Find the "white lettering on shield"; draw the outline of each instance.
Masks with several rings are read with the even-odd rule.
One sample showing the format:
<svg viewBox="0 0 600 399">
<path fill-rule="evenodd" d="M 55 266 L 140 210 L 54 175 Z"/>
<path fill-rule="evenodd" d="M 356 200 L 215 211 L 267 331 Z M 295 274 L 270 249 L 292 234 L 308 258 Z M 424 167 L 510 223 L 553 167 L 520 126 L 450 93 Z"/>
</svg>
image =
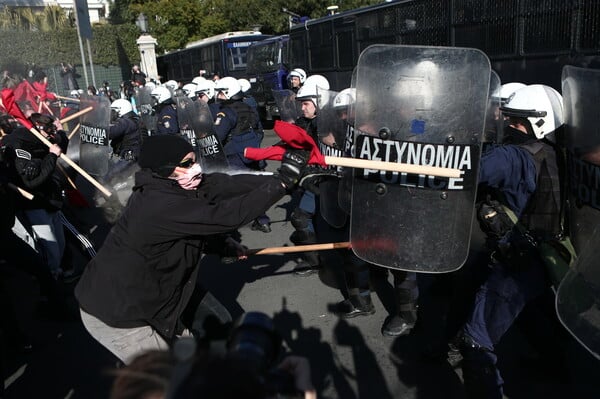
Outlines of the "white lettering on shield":
<svg viewBox="0 0 600 399">
<path fill-rule="evenodd" d="M 592 163 L 583 160 L 574 156 L 569 156 L 570 184 L 572 188 L 573 195 L 583 203 L 596 209 L 600 209 L 600 167 Z"/>
<path fill-rule="evenodd" d="M 82 143 L 89 143 L 97 145 L 106 146 L 108 145 L 107 132 L 106 128 L 81 125 L 80 128 L 80 139 Z"/>
<path fill-rule="evenodd" d="M 213 135 L 209 135 L 198 139 L 198 145 L 201 150 L 202 155 L 212 155 L 216 154 L 220 152 L 220 147 L 218 139 Z"/>
<path fill-rule="evenodd" d="M 458 169 L 462 170 L 460 178 L 443 178 L 427 175 L 422 175 L 366 169 L 363 170 L 363 178 L 367 179 L 377 177 L 384 183 L 391 184 L 398 184 L 409 187 L 456 190 L 464 190 L 465 174 L 472 170 L 472 159 L 471 146 L 463 145 L 451 145 L 433 144 L 387 140 L 369 136 L 364 136 L 357 158 L 389 162 L 394 162 L 437 167 Z"/>
</svg>

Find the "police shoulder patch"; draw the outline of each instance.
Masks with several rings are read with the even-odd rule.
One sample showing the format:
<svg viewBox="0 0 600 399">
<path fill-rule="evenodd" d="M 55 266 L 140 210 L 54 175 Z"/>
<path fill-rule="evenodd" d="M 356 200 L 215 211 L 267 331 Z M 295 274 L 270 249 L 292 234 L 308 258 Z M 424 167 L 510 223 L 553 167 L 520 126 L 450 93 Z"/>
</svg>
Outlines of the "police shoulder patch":
<svg viewBox="0 0 600 399">
<path fill-rule="evenodd" d="M 27 160 L 31 160 L 31 155 L 28 151 L 21 149 L 17 149 L 16 148 L 15 153 L 18 158 L 26 159 Z"/>
</svg>

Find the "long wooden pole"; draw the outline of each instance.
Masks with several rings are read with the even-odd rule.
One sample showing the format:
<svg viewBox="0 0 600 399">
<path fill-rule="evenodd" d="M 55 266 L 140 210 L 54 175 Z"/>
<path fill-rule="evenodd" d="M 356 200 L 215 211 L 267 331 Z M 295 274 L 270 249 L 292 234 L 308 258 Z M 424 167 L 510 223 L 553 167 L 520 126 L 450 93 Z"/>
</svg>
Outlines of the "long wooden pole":
<svg viewBox="0 0 600 399">
<path fill-rule="evenodd" d="M 107 197 L 110 197 L 112 194 L 109 190 L 104 187 L 77 164 L 69 158 L 62 152 L 60 158 L 64 160 L 68 164 L 79 173 Z M 42 142 L 49 147 L 53 146 L 45 137 L 34 128 L 33 127 L 29 129 L 31 133 L 35 135 Z"/>
<path fill-rule="evenodd" d="M 334 243 L 311 244 L 309 245 L 287 246 L 279 247 L 271 247 L 259 249 L 250 249 L 246 251 L 249 255 L 281 254 L 284 253 L 293 253 L 311 251 L 329 250 L 340 249 L 347 249 L 351 248 L 351 242 L 336 242 Z"/>
<path fill-rule="evenodd" d="M 27 191 L 17 186 L 12 183 L 8 183 L 8 187 L 22 195 L 25 198 L 29 200 L 32 200 L 34 197 L 34 195 Z"/>
<path fill-rule="evenodd" d="M 403 173 L 419 174 L 442 177 L 455 178 L 459 178 L 462 170 L 458 169 L 409 164 L 403 163 L 388 162 L 353 158 L 325 156 L 325 161 L 327 165 L 357 168 L 388 171 Z"/>
<path fill-rule="evenodd" d="M 90 106 L 86 108 L 63 118 L 60 122 L 62 124 L 66 123 L 80 116 L 93 110 L 93 108 L 94 107 Z"/>
<path fill-rule="evenodd" d="M 80 128 L 81 124 L 79 122 L 69 134 L 68 136 L 69 140 L 72 139 L 72 138 L 79 128 Z"/>
<path fill-rule="evenodd" d="M 55 94 L 55 97 L 59 99 L 69 101 L 76 102 L 80 102 L 80 100 L 76 98 L 66 97 L 58 95 Z"/>
</svg>

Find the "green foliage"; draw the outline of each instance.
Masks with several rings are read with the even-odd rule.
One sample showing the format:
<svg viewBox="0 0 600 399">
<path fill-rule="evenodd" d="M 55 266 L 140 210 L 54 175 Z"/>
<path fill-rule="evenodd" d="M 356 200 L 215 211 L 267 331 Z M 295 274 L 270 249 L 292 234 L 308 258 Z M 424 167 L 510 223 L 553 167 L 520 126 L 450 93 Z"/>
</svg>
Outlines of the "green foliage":
<svg viewBox="0 0 600 399">
<path fill-rule="evenodd" d="M 0 54 L 9 55 L 0 58 L 0 66 L 4 67 L 13 64 L 35 64 L 42 68 L 60 64 L 60 62 L 78 63 L 81 58 L 76 28 L 63 28 L 48 32 L 15 30 L 1 30 L 2 39 L 0 43 Z M 137 47 L 136 41 L 139 36 L 139 31 L 136 26 L 127 25 L 93 25 L 93 38 L 90 45 L 94 64 L 103 66 L 124 65 L 139 62 L 140 57 Z M 87 46 L 85 52 L 87 58 Z"/>
</svg>

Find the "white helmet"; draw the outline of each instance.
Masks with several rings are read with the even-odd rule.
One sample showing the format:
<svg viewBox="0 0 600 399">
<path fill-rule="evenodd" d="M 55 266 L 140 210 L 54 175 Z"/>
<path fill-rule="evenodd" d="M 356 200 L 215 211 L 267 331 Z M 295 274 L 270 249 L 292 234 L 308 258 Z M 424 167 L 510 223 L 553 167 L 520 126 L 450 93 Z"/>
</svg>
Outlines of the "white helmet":
<svg viewBox="0 0 600 399">
<path fill-rule="evenodd" d="M 201 93 L 203 93 L 207 95 L 209 99 L 213 98 L 215 94 L 215 84 L 214 82 L 210 80 L 205 79 L 201 81 L 200 81 L 196 84 L 195 93 L 197 97 Z"/>
<path fill-rule="evenodd" d="M 200 76 L 196 77 L 192 80 L 192 83 L 197 85 L 201 82 L 207 80 L 203 77 Z"/>
<path fill-rule="evenodd" d="M 337 109 L 338 108 L 345 108 L 355 103 L 356 99 L 356 88 L 346 88 L 337 94 L 334 99 L 333 103 L 333 107 Z"/>
<path fill-rule="evenodd" d="M 241 78 L 237 80 L 240 85 L 241 91 L 243 93 L 245 93 L 249 91 L 251 87 L 251 83 L 246 79 L 245 78 Z"/>
<path fill-rule="evenodd" d="M 509 82 L 511 83 L 506 83 L 501 86 L 498 93 L 494 93 L 492 96 L 500 99 L 500 104 L 504 104 L 509 101 L 510 96 L 514 94 L 519 89 L 526 87 L 526 85 L 522 83 L 518 82 Z"/>
<path fill-rule="evenodd" d="M 238 80 L 232 77 L 226 77 L 219 79 L 216 83 L 215 87 L 215 91 L 218 95 L 219 92 L 223 93 L 228 100 L 233 98 L 235 96 L 241 94 L 241 88 Z"/>
<path fill-rule="evenodd" d="M 163 103 L 171 99 L 172 98 L 172 94 L 170 90 L 166 87 L 164 86 L 158 86 L 151 91 L 151 96 L 156 99 L 157 103 Z"/>
<path fill-rule="evenodd" d="M 537 139 L 541 139 L 564 124 L 562 96 L 554 88 L 544 85 L 537 84 L 527 86 L 516 91 L 509 99 L 507 103 L 500 107 L 503 114 L 510 117 L 516 117 L 527 118 Z"/>
<path fill-rule="evenodd" d="M 178 87 L 179 86 L 177 81 L 173 80 L 169 80 L 163 84 L 165 86 L 171 90 L 171 91 L 175 91 Z"/>
<path fill-rule="evenodd" d="M 196 91 L 197 85 L 193 83 L 189 83 L 185 85 L 182 88 L 183 91 L 187 97 L 192 98 L 196 97 Z"/>
<path fill-rule="evenodd" d="M 300 81 L 301 84 L 304 84 L 306 80 L 307 76 L 306 72 L 302 69 L 300 68 L 294 68 L 288 75 L 288 79 L 290 79 L 292 77 L 298 77 Z"/>
<path fill-rule="evenodd" d="M 301 101 L 312 100 L 315 106 L 318 104 L 316 100 L 318 97 L 317 88 L 329 90 L 330 87 L 327 79 L 321 75 L 312 75 L 307 78 L 304 84 L 298 91 L 296 95 L 296 100 Z"/>
<path fill-rule="evenodd" d="M 157 87 L 157 86 L 154 82 L 150 81 L 151 82 L 146 82 L 144 86 L 144 87 L 149 89 L 151 91 Z"/>
<path fill-rule="evenodd" d="M 132 103 L 125 99 L 117 99 L 111 103 L 111 109 L 115 111 L 118 115 L 120 117 L 121 117 L 126 114 L 133 111 Z"/>
</svg>

